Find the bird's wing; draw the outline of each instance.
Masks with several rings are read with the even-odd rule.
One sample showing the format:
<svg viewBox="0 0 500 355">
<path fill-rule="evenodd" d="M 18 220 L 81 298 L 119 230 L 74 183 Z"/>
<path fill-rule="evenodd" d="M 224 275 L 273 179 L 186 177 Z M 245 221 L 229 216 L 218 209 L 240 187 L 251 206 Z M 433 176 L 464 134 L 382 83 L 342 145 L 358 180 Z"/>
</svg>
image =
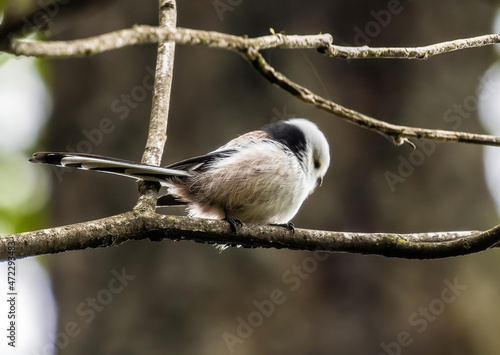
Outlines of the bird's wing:
<svg viewBox="0 0 500 355">
<path fill-rule="evenodd" d="M 216 150 L 205 155 L 194 157 L 166 166 L 169 168 L 190 171 L 202 171 L 208 167 L 212 162 L 229 157 L 245 146 L 262 139 L 269 139 L 267 132 L 260 130 L 256 130 L 237 137 Z"/>
</svg>

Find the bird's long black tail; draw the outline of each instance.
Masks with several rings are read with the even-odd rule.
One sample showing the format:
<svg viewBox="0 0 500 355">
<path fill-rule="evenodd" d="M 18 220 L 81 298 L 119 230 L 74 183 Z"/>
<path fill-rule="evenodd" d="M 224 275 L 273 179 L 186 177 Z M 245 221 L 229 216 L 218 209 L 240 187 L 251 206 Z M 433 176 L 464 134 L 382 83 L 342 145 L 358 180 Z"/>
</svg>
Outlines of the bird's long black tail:
<svg viewBox="0 0 500 355">
<path fill-rule="evenodd" d="M 184 177 L 189 176 L 188 172 L 181 170 L 160 167 L 143 164 L 130 161 L 89 154 L 85 154 L 64 152 L 36 152 L 28 161 L 31 163 L 48 164 L 62 167 L 104 172 L 148 181 L 154 181 L 159 182 L 165 185 L 174 177 Z"/>
</svg>

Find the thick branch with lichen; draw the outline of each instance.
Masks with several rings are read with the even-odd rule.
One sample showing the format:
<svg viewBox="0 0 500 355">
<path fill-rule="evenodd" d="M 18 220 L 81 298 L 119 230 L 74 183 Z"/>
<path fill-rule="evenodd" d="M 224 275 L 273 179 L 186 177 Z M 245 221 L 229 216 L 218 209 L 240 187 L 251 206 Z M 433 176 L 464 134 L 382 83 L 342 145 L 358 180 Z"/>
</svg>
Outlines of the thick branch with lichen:
<svg viewBox="0 0 500 355">
<path fill-rule="evenodd" d="M 298 250 L 359 253 L 413 259 L 429 259 L 449 257 L 474 253 L 490 248 L 500 241 L 500 225 L 486 232 L 477 231 L 404 234 L 384 233 L 353 233 L 297 229 L 294 234 L 289 230 L 281 227 L 244 224 L 235 236 L 225 221 L 161 215 L 150 212 L 131 211 L 119 215 L 72 225 L 0 237 L 0 260 L 6 260 L 8 256 L 8 241 L 15 241 L 15 254 L 17 258 L 92 248 L 117 246 L 129 240 L 137 240 L 148 239 L 158 241 L 163 239 L 178 240 L 188 240 L 212 244 L 240 245 L 244 247 L 284 248 Z"/>
</svg>

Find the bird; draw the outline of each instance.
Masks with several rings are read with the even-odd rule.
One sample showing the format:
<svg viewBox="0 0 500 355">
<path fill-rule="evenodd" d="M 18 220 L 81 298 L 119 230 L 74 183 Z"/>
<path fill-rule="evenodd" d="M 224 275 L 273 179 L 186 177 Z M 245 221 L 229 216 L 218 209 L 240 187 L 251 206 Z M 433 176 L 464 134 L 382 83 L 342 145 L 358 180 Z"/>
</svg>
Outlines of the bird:
<svg viewBox="0 0 500 355">
<path fill-rule="evenodd" d="M 216 150 L 163 167 L 148 165 L 125 160 L 90 154 L 67 152 L 36 152 L 28 161 L 32 163 L 48 164 L 62 167 L 104 172 L 130 177 L 141 180 L 158 182 L 167 189 L 168 193 L 158 198 L 157 207 L 175 206 L 182 205 L 187 206 L 188 216 L 195 217 L 226 220 L 234 232 L 244 223 L 279 225 L 294 230 L 291 220 L 296 214 L 307 197 L 321 184 L 330 164 L 330 151 L 328 141 L 317 125 L 305 118 L 292 118 L 271 123 L 261 128 L 236 137 Z"/>
</svg>

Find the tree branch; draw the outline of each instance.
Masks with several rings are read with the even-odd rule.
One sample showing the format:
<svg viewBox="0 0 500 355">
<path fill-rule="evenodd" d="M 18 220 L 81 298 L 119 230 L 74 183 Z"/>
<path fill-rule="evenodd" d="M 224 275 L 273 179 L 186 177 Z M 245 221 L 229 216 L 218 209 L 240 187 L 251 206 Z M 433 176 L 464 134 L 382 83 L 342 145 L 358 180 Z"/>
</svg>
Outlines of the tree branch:
<svg viewBox="0 0 500 355">
<path fill-rule="evenodd" d="M 418 47 L 399 47 L 371 48 L 367 46 L 355 47 L 331 45 L 326 48 L 321 52 L 328 56 L 346 59 L 385 58 L 402 59 L 416 59 L 425 60 L 432 56 L 459 50 L 482 47 L 494 44 L 500 43 L 500 34 L 490 34 L 469 38 L 443 42 L 426 46 Z"/>
<path fill-rule="evenodd" d="M 428 139 L 442 141 L 467 143 L 487 145 L 500 146 L 500 137 L 463 132 L 428 129 L 396 125 L 379 120 L 342 106 L 334 102 L 324 98 L 314 93 L 308 89 L 292 81 L 269 65 L 258 51 L 251 48 L 243 54 L 264 77 L 274 84 L 289 92 L 300 100 L 330 113 L 332 113 L 344 119 L 349 122 L 371 130 L 384 135 L 391 137 L 397 145 L 407 142 L 407 138 Z"/>
<path fill-rule="evenodd" d="M 12 54 L 49 58 L 83 57 L 138 44 L 147 44 L 172 41 L 178 44 L 209 47 L 230 50 L 238 52 L 252 47 L 260 50 L 274 48 L 306 48 L 310 49 L 321 48 L 326 48 L 330 46 L 332 39 L 330 34 L 309 35 L 305 36 L 295 35 L 288 36 L 281 34 L 277 34 L 253 38 L 248 38 L 211 31 L 195 30 L 183 28 L 166 28 L 143 25 L 137 25 L 132 28 L 115 31 L 83 39 L 64 41 L 38 42 L 19 40 L 14 39 L 8 52 Z"/>
<path fill-rule="evenodd" d="M 381 48 L 337 46 L 332 44 L 331 34 L 308 35 L 304 36 L 276 34 L 253 38 L 237 36 L 217 32 L 168 27 L 168 28 L 141 25 L 135 27 L 84 39 L 69 41 L 41 42 L 13 41 L 11 50 L 12 54 L 54 58 L 65 57 L 77 57 L 95 54 L 109 50 L 137 44 L 171 41 L 187 45 L 198 45 L 235 51 L 244 55 L 264 77 L 303 101 L 321 109 L 334 114 L 352 123 L 390 137 L 399 145 L 408 142 L 408 138 L 500 146 L 500 137 L 463 132 L 420 128 L 396 125 L 379 120 L 342 106 L 320 96 L 292 81 L 277 71 L 265 61 L 259 51 L 271 48 L 298 48 L 317 49 L 328 56 L 347 59 L 368 58 L 427 59 L 431 56 L 467 48 L 475 48 L 500 42 L 500 35 L 493 34 L 444 42 L 422 47 Z"/>
<path fill-rule="evenodd" d="M 151 116 L 147 140 L 141 163 L 152 165 L 159 166 L 161 162 L 164 148 L 167 138 L 167 131 L 169 107 L 173 73 L 175 46 L 175 42 L 170 41 L 159 43 L 158 50 L 153 93 Z M 160 183 L 142 181 L 139 185 L 140 196 L 135 209 L 147 208 L 151 211 L 155 211 L 156 205 L 157 195 L 160 188 Z M 175 30 L 176 24 L 177 10 L 175 0 L 159 0 L 159 18 L 160 28 Z"/>
<path fill-rule="evenodd" d="M 490 34 L 470 38 L 453 40 L 420 47 L 385 47 L 373 48 L 366 46 L 355 47 L 334 45 L 332 36 L 328 34 L 308 35 L 285 35 L 280 33 L 253 38 L 231 35 L 213 31 L 196 30 L 184 28 L 166 28 L 143 25 L 137 25 L 132 28 L 115 31 L 104 34 L 83 39 L 67 41 L 37 42 L 18 40 L 13 40 L 11 47 L 7 52 L 18 55 L 53 58 L 68 57 L 83 57 L 138 44 L 147 44 L 171 41 L 185 45 L 196 45 L 236 51 L 245 51 L 251 48 L 261 50 L 273 48 L 304 49 L 317 49 L 322 53 L 330 57 L 346 59 L 375 58 L 414 59 L 425 60 L 432 56 L 459 50 L 474 48 L 500 43 L 500 34 Z"/>
<path fill-rule="evenodd" d="M 246 247 L 283 248 L 298 250 L 359 253 L 413 259 L 429 259 L 449 257 L 474 253 L 488 249 L 500 241 L 500 226 L 484 232 L 476 231 L 405 234 L 381 233 L 352 233 L 297 229 L 293 233 L 283 227 L 244 224 L 234 236 L 226 221 L 162 215 L 149 212 L 132 211 L 118 215 L 97 220 L 60 227 L 52 228 L 0 237 L 0 261 L 6 260 L 9 256 L 8 243 L 13 241 L 15 246 L 15 257 L 18 258 L 90 248 L 117 246 L 129 240 L 140 240 L 147 239 L 158 241 L 163 239 L 178 240 L 190 240 L 203 243 L 216 244 L 240 245 Z"/>
</svg>

